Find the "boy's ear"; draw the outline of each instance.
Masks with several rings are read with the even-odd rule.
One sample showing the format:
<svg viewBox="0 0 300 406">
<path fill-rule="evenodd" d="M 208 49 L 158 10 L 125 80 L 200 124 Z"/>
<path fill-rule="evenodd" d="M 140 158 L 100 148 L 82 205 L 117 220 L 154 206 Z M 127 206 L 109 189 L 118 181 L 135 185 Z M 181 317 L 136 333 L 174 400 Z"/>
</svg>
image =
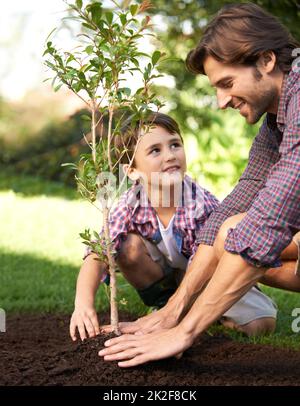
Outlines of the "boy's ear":
<svg viewBox="0 0 300 406">
<path fill-rule="evenodd" d="M 130 180 L 135 181 L 139 179 L 140 177 L 140 175 L 138 171 L 134 168 L 128 164 L 124 164 L 123 167 L 124 174 L 128 176 Z"/>
</svg>

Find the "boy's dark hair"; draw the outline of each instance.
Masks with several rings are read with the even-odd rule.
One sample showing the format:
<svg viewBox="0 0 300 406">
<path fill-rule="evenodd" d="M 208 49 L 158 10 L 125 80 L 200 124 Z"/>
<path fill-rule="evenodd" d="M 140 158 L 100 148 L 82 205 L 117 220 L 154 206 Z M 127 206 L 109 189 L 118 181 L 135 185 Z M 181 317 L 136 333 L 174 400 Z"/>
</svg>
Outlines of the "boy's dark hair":
<svg viewBox="0 0 300 406">
<path fill-rule="evenodd" d="M 114 138 L 115 156 L 119 160 L 121 164 L 129 164 L 134 154 L 136 145 L 140 136 L 140 121 L 134 123 L 134 119 L 132 115 L 126 120 L 121 128 L 120 133 Z M 159 126 L 164 128 L 171 134 L 177 133 L 183 141 L 178 124 L 174 119 L 167 115 L 162 113 L 152 111 L 147 114 L 145 119 L 143 121 L 143 125 L 150 128 L 154 126 Z M 133 163 L 134 166 L 134 160 Z"/>
<path fill-rule="evenodd" d="M 223 7 L 208 25 L 199 43 L 195 49 L 191 50 L 187 57 L 186 62 L 187 68 L 193 73 L 200 73 L 205 74 L 203 64 L 206 57 L 211 56 L 220 62 L 227 64 L 237 64 L 249 66 L 254 66 L 262 53 L 266 51 L 273 51 L 276 56 L 276 64 L 282 72 L 286 72 L 290 71 L 293 58 L 292 51 L 300 45 L 280 22 L 277 18 L 267 12 L 257 5 L 250 3 L 243 4 L 232 4 Z"/>
</svg>

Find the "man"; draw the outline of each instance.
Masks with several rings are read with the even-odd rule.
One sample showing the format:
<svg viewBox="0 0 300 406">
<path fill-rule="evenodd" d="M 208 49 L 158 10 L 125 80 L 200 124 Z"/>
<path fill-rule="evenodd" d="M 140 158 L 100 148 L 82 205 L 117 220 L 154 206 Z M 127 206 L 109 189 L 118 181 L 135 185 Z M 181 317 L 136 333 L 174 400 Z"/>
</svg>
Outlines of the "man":
<svg viewBox="0 0 300 406">
<path fill-rule="evenodd" d="M 129 333 L 104 343 L 107 348 L 98 353 L 106 360 L 118 360 L 121 367 L 133 366 L 152 360 L 178 355 L 192 344 L 196 337 L 217 320 L 253 286 L 259 281 L 272 286 L 289 290 L 300 291 L 300 278 L 294 268 L 298 255 L 297 243 L 299 236 L 292 243 L 293 237 L 300 231 L 300 73 L 295 58 L 299 44 L 276 19 L 254 4 L 238 4 L 224 7 L 208 26 L 198 46 L 188 54 L 187 65 L 192 72 L 207 75 L 211 83 L 216 89 L 219 106 L 223 109 L 230 107 L 238 109 L 248 123 L 254 124 L 267 112 L 264 121 L 250 151 L 249 163 L 238 184 L 232 192 L 209 218 L 198 241 L 199 247 L 180 286 L 164 308 L 135 322 L 121 326 L 122 332 Z M 289 259 L 284 264 L 280 261 Z"/>
</svg>

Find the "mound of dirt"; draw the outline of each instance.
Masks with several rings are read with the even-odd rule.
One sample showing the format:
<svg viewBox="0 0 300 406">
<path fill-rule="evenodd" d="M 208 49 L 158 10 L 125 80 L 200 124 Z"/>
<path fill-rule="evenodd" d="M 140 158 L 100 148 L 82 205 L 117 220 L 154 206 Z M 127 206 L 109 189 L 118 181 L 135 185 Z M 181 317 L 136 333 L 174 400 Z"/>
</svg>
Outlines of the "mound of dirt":
<svg viewBox="0 0 300 406">
<path fill-rule="evenodd" d="M 72 342 L 68 334 L 70 316 L 48 315 L 26 315 L 9 317 L 7 321 L 7 333 L 0 333 L 0 385 L 8 386 L 13 385 L 57 385 L 61 386 L 86 385 L 109 386 L 119 385 L 130 386 L 189 386 L 214 385 L 300 385 L 300 351 L 296 351 L 259 345 L 237 343 L 223 335 L 208 336 L 204 335 L 188 350 L 180 360 L 173 358 L 155 362 L 129 369 L 120 369 L 115 362 L 105 362 L 98 355 L 99 349 L 103 347 L 104 337 L 100 336 L 80 342 Z M 121 315 L 121 320 L 128 320 L 129 316 Z M 107 323 L 109 318 L 101 318 L 102 322 Z"/>
</svg>

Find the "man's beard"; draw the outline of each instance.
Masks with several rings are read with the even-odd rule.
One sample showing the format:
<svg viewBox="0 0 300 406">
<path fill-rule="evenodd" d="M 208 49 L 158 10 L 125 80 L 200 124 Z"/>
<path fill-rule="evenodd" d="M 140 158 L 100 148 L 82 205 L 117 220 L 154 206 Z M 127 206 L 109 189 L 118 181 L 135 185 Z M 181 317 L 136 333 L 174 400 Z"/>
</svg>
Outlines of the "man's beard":
<svg viewBox="0 0 300 406">
<path fill-rule="evenodd" d="M 263 92 L 259 92 L 255 95 L 255 99 L 252 104 L 248 103 L 249 109 L 250 114 L 246 117 L 246 120 L 248 124 L 254 124 L 258 122 L 262 116 L 266 113 L 269 108 L 274 102 L 278 96 L 277 90 L 275 86 L 271 86 L 268 90 L 264 90 Z"/>
</svg>

